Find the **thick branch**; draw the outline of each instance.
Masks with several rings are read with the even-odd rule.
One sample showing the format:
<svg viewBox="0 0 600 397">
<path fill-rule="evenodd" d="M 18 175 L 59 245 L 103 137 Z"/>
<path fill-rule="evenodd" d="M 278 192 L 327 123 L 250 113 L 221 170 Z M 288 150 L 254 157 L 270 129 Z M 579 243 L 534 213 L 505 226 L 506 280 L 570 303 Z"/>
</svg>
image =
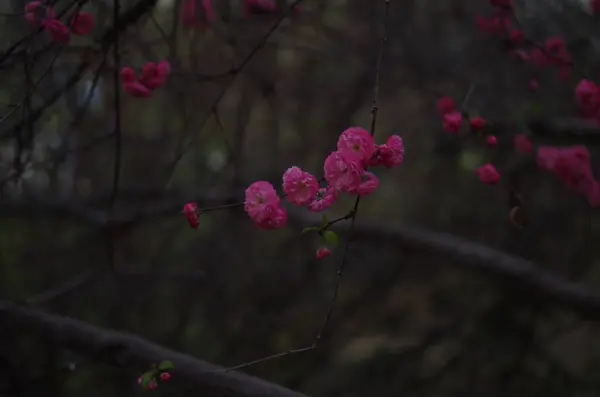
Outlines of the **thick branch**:
<svg viewBox="0 0 600 397">
<path fill-rule="evenodd" d="M 426 230 L 416 227 L 405 227 L 381 223 L 356 222 L 355 236 L 360 240 L 367 241 L 388 242 L 399 246 L 434 254 L 451 259 L 453 263 L 491 275 L 503 281 L 502 285 L 509 289 L 520 288 L 522 293 L 572 310 L 587 319 L 600 319 L 600 292 L 580 283 L 573 282 L 547 271 L 533 263 L 486 246 L 449 234 Z M 73 217 L 100 227 L 108 225 L 115 227 L 134 225 L 136 222 L 153 220 L 162 216 L 171 216 L 179 214 L 184 203 L 194 201 L 200 208 L 243 201 L 243 197 L 236 195 L 223 195 L 205 193 L 183 197 L 172 193 L 156 191 L 135 189 L 124 189 L 120 198 L 155 203 L 140 206 L 139 210 L 125 213 L 116 213 L 112 219 L 102 211 L 90 209 L 86 210 L 81 204 L 58 203 L 46 204 L 42 202 L 0 202 L 0 213 L 27 215 L 33 212 L 39 216 L 46 210 L 46 215 L 52 215 L 52 211 L 63 215 L 67 214 Z M 289 221 L 301 227 L 322 223 L 320 215 L 290 207 L 289 212 Z M 335 228 L 341 233 L 348 233 L 349 224 L 338 223 Z"/>
<path fill-rule="evenodd" d="M 94 326 L 78 320 L 53 314 L 30 307 L 4 302 L 0 304 L 0 320 L 42 331 L 62 346 L 84 355 L 109 364 L 129 368 L 149 369 L 151 364 L 170 359 L 175 365 L 174 380 L 184 381 L 204 396 L 211 397 L 307 397 L 304 395 L 254 377 L 236 371 L 224 372 L 222 368 L 181 353 L 165 348 L 134 335 Z"/>
</svg>

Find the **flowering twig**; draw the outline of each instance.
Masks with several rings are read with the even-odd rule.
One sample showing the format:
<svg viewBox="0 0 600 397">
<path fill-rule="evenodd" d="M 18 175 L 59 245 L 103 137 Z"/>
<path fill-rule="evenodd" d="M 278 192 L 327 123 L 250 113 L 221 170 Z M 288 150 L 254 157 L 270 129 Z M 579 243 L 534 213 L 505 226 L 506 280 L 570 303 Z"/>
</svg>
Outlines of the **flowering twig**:
<svg viewBox="0 0 600 397">
<path fill-rule="evenodd" d="M 317 348 L 324 335 L 333 313 L 339 292 L 343 275 L 348 259 L 349 248 L 351 244 L 360 201 L 360 194 L 356 199 L 353 208 L 346 216 L 339 218 L 334 221 L 326 223 L 320 231 L 321 233 L 331 225 L 340 221 L 350 219 L 351 221 L 350 231 L 343 251 L 341 263 L 337 271 L 337 277 L 330 302 L 329 302 L 325 318 L 311 344 L 304 347 L 288 350 L 230 367 L 219 371 L 228 371 L 236 369 L 240 369 L 257 364 L 291 355 L 310 351 Z M 384 0 L 384 13 L 383 30 L 377 62 L 375 68 L 374 96 L 371 110 L 372 116 L 370 134 L 373 135 L 375 131 L 377 121 L 381 66 L 386 43 L 390 4 L 390 0 Z"/>
</svg>

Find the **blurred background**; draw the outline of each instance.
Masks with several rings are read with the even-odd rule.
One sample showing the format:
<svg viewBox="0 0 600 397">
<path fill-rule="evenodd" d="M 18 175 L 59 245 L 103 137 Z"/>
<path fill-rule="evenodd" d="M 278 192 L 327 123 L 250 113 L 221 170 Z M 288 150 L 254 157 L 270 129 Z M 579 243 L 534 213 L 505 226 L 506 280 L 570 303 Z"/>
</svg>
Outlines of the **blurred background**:
<svg viewBox="0 0 600 397">
<path fill-rule="evenodd" d="M 97 0 L 82 5 L 97 18 L 93 34 L 60 47 L 24 20 L 24 0 L 10 0 L 1 4 L 0 175 L 0 297 L 34 303 L 50 311 L 82 319 L 96 325 L 136 333 L 152 341 L 222 366 L 233 366 L 281 351 L 311 345 L 327 313 L 343 250 L 317 262 L 314 250 L 322 244 L 317 235 L 299 233 L 307 225 L 300 216 L 291 216 L 288 228 L 275 231 L 258 230 L 239 207 L 201 214 L 199 230 L 190 229 L 180 212 L 187 200 L 196 200 L 200 208 L 224 204 L 255 180 L 268 180 L 279 186 L 282 173 L 293 164 L 320 176 L 323 161 L 345 127 L 370 125 L 376 62 L 384 19 L 384 0 L 304 0 L 299 11 L 278 24 L 278 13 L 244 14 L 242 1 L 217 1 L 218 20 L 209 28 L 185 28 L 180 21 L 181 0 L 163 0 L 118 36 L 120 63 L 98 43 L 112 23 L 113 1 Z M 557 0 L 516 2 L 516 12 L 528 37 L 541 41 L 551 36 L 564 36 L 578 66 L 566 82 L 553 70 L 535 71 L 511 58 L 502 41 L 477 31 L 474 18 L 494 12 L 486 2 L 471 0 L 391 0 L 388 40 L 382 64 L 376 141 L 383 143 L 390 134 L 401 134 L 406 148 L 404 165 L 396 169 L 375 169 L 382 184 L 376 193 L 361 200 L 358 220 L 382 225 L 413 225 L 459 236 L 535 262 L 539 267 L 593 287 L 600 282 L 598 215 L 585 200 L 566 191 L 551 175 L 539 172 L 513 150 L 514 135 L 529 133 L 535 145 L 588 143 L 585 137 L 568 131 L 558 134 L 530 131 L 531 122 L 578 115 L 572 91 L 582 74 L 596 78 L 600 59 L 598 21 L 587 12 L 587 4 Z M 334 314 L 318 349 L 246 367 L 243 371 L 313 396 L 594 396 L 600 394 L 600 342 L 597 325 L 565 310 L 558 310 L 521 289 L 462 267 L 460 262 L 405 244 L 366 238 L 353 240 Z M 16 330 L 6 322 L 0 326 L 0 387 L 0 394 L 39 396 L 131 396 L 146 393 L 135 382 L 144 368 L 117 369 L 100 365 L 48 341 L 40 330 Z M 434 103 L 444 94 L 490 122 L 485 134 L 496 134 L 500 145 L 489 150 L 483 137 L 455 138 L 444 133 Z M 115 92 L 113 69 L 128 65 L 139 71 L 147 61 L 169 60 L 173 69 L 167 83 L 146 100 Z M 483 186 L 472 171 L 492 161 L 504 177 L 500 187 Z M 525 213 L 524 227 L 518 229 L 508 221 L 510 188 L 518 190 Z M 117 194 L 113 201 L 117 96 L 120 103 L 121 156 Z M 115 228 L 100 227 L 89 208 L 108 210 L 128 221 Z M 328 213 L 330 220 L 348 213 L 354 199 L 343 198 Z M 190 395 L 175 384 L 156 390 L 157 395 Z M 71 280 L 74 286 L 59 294 L 44 293 Z M 534 76 L 541 82 L 539 92 L 529 92 L 527 82 Z M 52 5 L 58 11 L 76 9 L 71 3 L 61 0 Z M 142 0 L 120 0 L 123 11 Z M 590 143 L 593 163 L 599 163 L 597 149 Z M 74 202 L 89 209 L 78 216 Z"/>
</svg>

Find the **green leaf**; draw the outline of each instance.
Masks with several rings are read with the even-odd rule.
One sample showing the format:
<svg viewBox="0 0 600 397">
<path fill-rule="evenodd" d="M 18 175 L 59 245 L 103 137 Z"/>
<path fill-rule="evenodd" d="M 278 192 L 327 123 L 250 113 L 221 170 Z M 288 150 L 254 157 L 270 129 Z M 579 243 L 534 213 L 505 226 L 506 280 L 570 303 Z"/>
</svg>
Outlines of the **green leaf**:
<svg viewBox="0 0 600 397">
<path fill-rule="evenodd" d="M 301 234 L 304 234 L 310 232 L 317 231 L 321 230 L 321 227 L 306 227 L 302 230 Z"/>
<path fill-rule="evenodd" d="M 323 226 L 327 225 L 329 222 L 328 218 L 326 213 L 323 213 L 322 216 L 323 222 Z"/>
<path fill-rule="evenodd" d="M 169 371 L 174 369 L 174 365 L 171 361 L 167 360 L 163 361 L 158 365 L 158 370 L 161 371 Z"/>
<path fill-rule="evenodd" d="M 336 233 L 332 231 L 328 230 L 323 233 L 323 237 L 324 237 L 327 244 L 333 247 L 337 247 L 339 244 L 339 239 Z"/>
<path fill-rule="evenodd" d="M 141 379 L 140 386 L 146 389 L 147 389 L 150 383 L 154 380 L 156 373 L 154 370 L 152 370 L 145 373 L 141 376 Z"/>
</svg>

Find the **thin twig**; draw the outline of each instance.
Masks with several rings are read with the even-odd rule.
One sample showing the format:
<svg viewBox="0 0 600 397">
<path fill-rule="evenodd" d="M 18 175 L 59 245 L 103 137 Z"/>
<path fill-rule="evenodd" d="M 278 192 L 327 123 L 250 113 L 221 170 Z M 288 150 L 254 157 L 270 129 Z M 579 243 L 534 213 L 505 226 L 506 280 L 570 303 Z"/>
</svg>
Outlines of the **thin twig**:
<svg viewBox="0 0 600 397">
<path fill-rule="evenodd" d="M 35 305 L 39 305 L 58 298 L 67 294 L 77 289 L 85 284 L 92 279 L 96 272 L 94 271 L 87 271 L 59 285 L 25 300 L 25 304 Z"/>
<path fill-rule="evenodd" d="M 342 257 L 341 263 L 337 271 L 337 277 L 332 296 L 328 306 L 325 318 L 318 330 L 318 332 L 313 341 L 310 345 L 277 353 L 218 371 L 229 371 L 235 369 L 242 369 L 257 364 L 295 354 L 311 351 L 317 348 L 330 322 L 337 300 L 344 271 L 348 261 L 349 253 L 349 248 L 352 242 L 360 200 L 360 196 L 358 196 L 354 204 L 353 209 L 348 213 L 351 220 L 350 232 L 348 234 Z M 381 68 L 387 37 L 388 24 L 390 4 L 390 0 L 384 0 L 385 9 L 384 12 L 383 33 L 381 39 L 379 52 L 375 69 L 375 77 L 373 102 L 371 111 L 372 115 L 370 134 L 374 135 L 377 121 Z"/>
</svg>

